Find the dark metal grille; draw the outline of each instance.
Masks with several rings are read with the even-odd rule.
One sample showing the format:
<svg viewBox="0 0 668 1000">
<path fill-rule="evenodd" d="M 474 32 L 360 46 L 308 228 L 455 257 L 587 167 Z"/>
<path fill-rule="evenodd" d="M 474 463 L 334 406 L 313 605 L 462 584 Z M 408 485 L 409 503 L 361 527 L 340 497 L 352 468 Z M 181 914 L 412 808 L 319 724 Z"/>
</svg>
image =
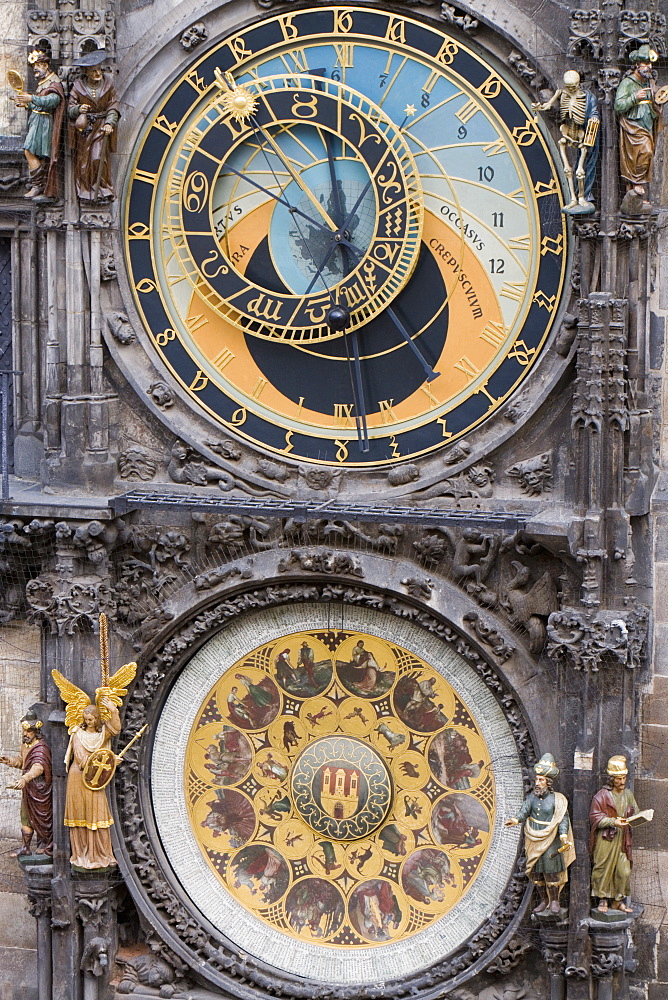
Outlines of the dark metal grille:
<svg viewBox="0 0 668 1000">
<path fill-rule="evenodd" d="M 511 512 L 503 511 L 464 510 L 437 508 L 418 508 L 408 505 L 388 505 L 335 501 L 312 503 L 294 500 L 230 498 L 196 493 L 145 492 L 136 490 L 111 499 L 110 506 L 116 516 L 137 509 L 159 509 L 203 511 L 219 514 L 223 513 L 303 520 L 332 519 L 336 520 L 415 524 L 427 527 L 445 523 L 503 529 L 513 531 L 522 529 L 531 515 L 528 511 Z"/>
</svg>

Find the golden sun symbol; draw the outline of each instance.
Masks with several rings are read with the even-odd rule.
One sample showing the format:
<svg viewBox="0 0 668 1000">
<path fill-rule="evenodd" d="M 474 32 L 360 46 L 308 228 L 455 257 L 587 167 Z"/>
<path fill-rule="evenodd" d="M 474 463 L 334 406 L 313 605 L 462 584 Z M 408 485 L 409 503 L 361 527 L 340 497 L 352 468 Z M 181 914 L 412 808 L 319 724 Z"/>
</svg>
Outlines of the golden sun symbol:
<svg viewBox="0 0 668 1000">
<path fill-rule="evenodd" d="M 248 89 L 243 86 L 237 86 L 222 95 L 221 102 L 226 112 L 230 114 L 236 121 L 243 121 L 251 117 L 255 113 L 257 106 L 257 99 Z"/>
</svg>

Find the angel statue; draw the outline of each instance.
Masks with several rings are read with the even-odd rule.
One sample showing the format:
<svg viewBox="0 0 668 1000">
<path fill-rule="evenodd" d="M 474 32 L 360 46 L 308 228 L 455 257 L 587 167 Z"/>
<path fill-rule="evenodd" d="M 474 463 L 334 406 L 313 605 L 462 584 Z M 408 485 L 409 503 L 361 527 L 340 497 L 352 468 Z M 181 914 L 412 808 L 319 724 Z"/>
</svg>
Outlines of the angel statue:
<svg viewBox="0 0 668 1000">
<path fill-rule="evenodd" d="M 121 726 L 118 709 L 136 672 L 137 665 L 134 661 L 124 665 L 110 678 L 108 672 L 107 633 L 106 616 L 100 615 L 100 633 L 102 684 L 96 691 L 95 704 L 91 703 L 89 696 L 54 668 L 52 675 L 67 706 L 65 723 L 71 736 L 64 761 L 68 771 L 64 823 L 70 830 L 71 864 L 75 869 L 88 870 L 106 869 L 117 864 L 112 849 L 110 831 L 113 821 L 106 794 L 106 788 L 122 758 L 111 750 L 111 739 L 120 732 Z"/>
</svg>

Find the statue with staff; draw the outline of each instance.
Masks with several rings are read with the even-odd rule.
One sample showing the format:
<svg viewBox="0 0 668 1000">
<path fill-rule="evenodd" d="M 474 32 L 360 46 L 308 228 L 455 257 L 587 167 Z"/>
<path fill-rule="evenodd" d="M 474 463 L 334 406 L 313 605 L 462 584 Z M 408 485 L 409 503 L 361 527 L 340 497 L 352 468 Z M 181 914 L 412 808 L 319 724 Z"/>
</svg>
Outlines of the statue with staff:
<svg viewBox="0 0 668 1000">
<path fill-rule="evenodd" d="M 109 677 L 108 636 L 106 615 L 100 614 L 101 686 L 96 689 L 95 705 L 86 693 L 54 669 L 52 675 L 67 706 L 65 723 L 71 736 L 64 761 L 68 770 L 64 824 L 70 831 L 71 861 L 73 868 L 85 871 L 107 869 L 117 864 L 112 849 L 110 831 L 113 821 L 106 794 L 106 789 L 125 753 L 146 728 L 142 728 L 120 754 L 115 754 L 111 748 L 112 738 L 120 733 L 121 725 L 118 709 L 136 672 L 137 665 L 134 661 L 122 666 L 113 676 Z"/>
<path fill-rule="evenodd" d="M 86 204 L 110 202 L 114 196 L 111 172 L 111 154 L 116 149 L 116 133 L 120 112 L 115 88 L 111 78 L 101 68 L 110 55 L 105 50 L 97 49 L 80 57 L 76 64 L 81 70 L 81 75 L 72 84 L 68 99 L 69 143 L 73 153 L 73 161 L 75 185 L 79 200 Z"/>
</svg>

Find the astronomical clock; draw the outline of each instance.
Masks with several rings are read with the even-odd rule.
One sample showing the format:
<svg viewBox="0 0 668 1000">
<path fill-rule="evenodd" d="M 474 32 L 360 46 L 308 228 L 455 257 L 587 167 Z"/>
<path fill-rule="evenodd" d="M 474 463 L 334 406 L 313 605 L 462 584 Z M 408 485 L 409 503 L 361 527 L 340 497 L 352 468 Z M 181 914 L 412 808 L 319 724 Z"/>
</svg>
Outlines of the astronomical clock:
<svg viewBox="0 0 668 1000">
<path fill-rule="evenodd" d="M 501 63 L 443 24 L 380 5 L 320 4 L 266 14 L 211 41 L 164 88 L 137 135 L 121 203 L 128 300 L 137 322 L 135 381 L 156 370 L 179 402 L 160 417 L 186 440 L 176 420 L 189 414 L 192 445 L 224 439 L 243 454 L 287 467 L 340 469 L 350 495 L 368 492 L 401 462 L 441 466 L 444 446 L 490 432 L 513 394 L 537 384 L 562 308 L 570 261 L 561 182 L 548 133 Z M 239 975 L 260 989 L 297 997 L 335 987 L 344 995 L 410 980 L 419 991 L 485 967 L 482 958 L 508 929 L 526 888 L 517 878 L 520 829 L 503 826 L 522 801 L 528 732 L 505 684 L 452 629 L 424 624 L 334 588 L 330 597 L 277 600 L 262 611 L 244 604 L 216 631 L 214 610 L 165 646 L 159 661 L 160 685 L 130 708 L 130 718 L 151 723 L 140 849 L 133 857 L 137 900 L 149 919 L 169 922 L 168 945 L 215 986 L 246 997 Z M 129 785 L 118 792 L 122 811 L 137 801 Z M 303 575 L 315 567 L 297 552 Z"/>
<path fill-rule="evenodd" d="M 156 104 L 137 143 L 125 189 L 123 226 L 130 290 L 142 326 L 141 347 L 212 433 L 228 432 L 258 452 L 286 461 L 335 466 L 360 474 L 429 455 L 489 422 L 539 365 L 559 309 L 569 257 L 561 185 L 546 132 L 501 65 L 433 22 L 374 7 L 327 5 L 268 16 L 230 34 L 191 63 Z"/>
</svg>

